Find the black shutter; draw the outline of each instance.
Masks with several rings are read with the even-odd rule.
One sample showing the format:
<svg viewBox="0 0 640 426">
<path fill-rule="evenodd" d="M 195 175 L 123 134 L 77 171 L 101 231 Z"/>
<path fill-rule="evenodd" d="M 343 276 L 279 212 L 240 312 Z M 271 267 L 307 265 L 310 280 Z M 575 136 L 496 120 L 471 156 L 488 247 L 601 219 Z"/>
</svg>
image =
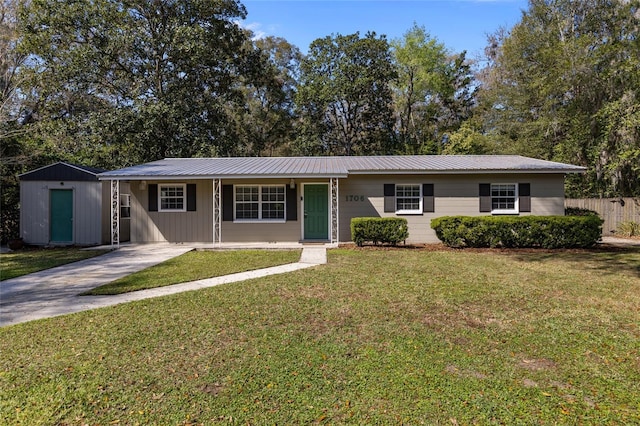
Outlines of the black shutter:
<svg viewBox="0 0 640 426">
<path fill-rule="evenodd" d="M 196 184 L 187 184 L 187 211 L 196 211 Z"/>
<path fill-rule="evenodd" d="M 518 191 L 519 197 L 519 212 L 531 212 L 531 200 L 530 183 L 520 183 Z"/>
<path fill-rule="evenodd" d="M 296 188 L 291 188 L 287 186 L 286 193 L 286 221 L 297 221 L 297 192 Z"/>
<path fill-rule="evenodd" d="M 435 212 L 434 197 L 434 184 L 423 184 L 423 212 Z"/>
<path fill-rule="evenodd" d="M 384 184 L 384 212 L 396 212 L 395 193 L 395 184 Z"/>
<path fill-rule="evenodd" d="M 148 186 L 147 184 L 148 192 L 148 209 L 151 213 L 151 211 L 156 212 L 158 211 L 158 185 L 156 184 L 149 184 Z"/>
<path fill-rule="evenodd" d="M 491 195 L 491 185 L 486 183 L 480 183 L 479 186 L 479 212 L 491 212 L 492 208 Z"/>
<path fill-rule="evenodd" d="M 233 221 L 234 200 L 233 185 L 222 185 L 222 204 L 223 216 L 222 221 Z"/>
</svg>

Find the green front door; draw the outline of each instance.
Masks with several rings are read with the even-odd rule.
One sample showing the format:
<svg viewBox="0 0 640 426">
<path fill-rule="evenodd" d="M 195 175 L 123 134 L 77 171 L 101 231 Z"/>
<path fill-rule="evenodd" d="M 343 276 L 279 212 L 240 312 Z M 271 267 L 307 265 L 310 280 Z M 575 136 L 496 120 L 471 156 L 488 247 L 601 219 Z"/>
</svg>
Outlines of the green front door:
<svg viewBox="0 0 640 426">
<path fill-rule="evenodd" d="M 327 240 L 329 235 L 328 230 L 328 185 L 320 184 L 308 184 L 304 186 L 304 240 Z"/>
<path fill-rule="evenodd" d="M 68 190 L 52 189 L 50 192 L 50 242 L 70 243 L 73 242 L 73 190 Z"/>
</svg>

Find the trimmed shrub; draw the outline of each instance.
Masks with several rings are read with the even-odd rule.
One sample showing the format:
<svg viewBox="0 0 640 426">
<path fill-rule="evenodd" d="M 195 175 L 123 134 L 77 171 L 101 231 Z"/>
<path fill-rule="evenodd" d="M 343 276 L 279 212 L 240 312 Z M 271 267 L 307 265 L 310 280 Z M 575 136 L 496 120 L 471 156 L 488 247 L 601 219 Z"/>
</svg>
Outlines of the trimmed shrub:
<svg viewBox="0 0 640 426">
<path fill-rule="evenodd" d="M 384 243 L 396 245 L 398 243 L 407 239 L 409 237 L 407 219 L 391 217 L 387 218 L 370 217 L 351 218 L 351 231 L 352 241 L 361 247 L 365 242 L 369 241 L 375 244 Z"/>
<path fill-rule="evenodd" d="M 521 217 L 505 216 L 479 216 L 475 217 L 463 216 L 440 217 L 432 220 L 431 225 L 439 239 L 446 245 L 459 248 L 468 247 L 547 248 L 581 248 L 592 247 L 600 240 L 602 229 L 602 220 L 596 215 L 584 216 L 525 216 Z"/>
<path fill-rule="evenodd" d="M 565 210 L 565 216 L 589 216 L 593 215 L 595 216 L 599 216 L 599 215 L 596 211 L 584 208 L 576 207 L 566 207 Z"/>
</svg>

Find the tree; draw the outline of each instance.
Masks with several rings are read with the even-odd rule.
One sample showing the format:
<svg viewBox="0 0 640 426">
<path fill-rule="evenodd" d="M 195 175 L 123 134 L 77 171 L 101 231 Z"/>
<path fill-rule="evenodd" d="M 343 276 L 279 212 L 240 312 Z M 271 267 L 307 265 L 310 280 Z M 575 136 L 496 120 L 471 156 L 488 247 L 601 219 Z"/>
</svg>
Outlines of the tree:
<svg viewBox="0 0 640 426">
<path fill-rule="evenodd" d="M 594 195 L 609 196 L 640 195 L 640 188 L 637 164 L 638 156 L 637 113 L 633 106 L 640 95 L 640 45 L 639 34 L 640 2 L 617 0 L 530 0 L 528 9 L 510 32 L 502 31 L 491 37 L 488 52 L 489 64 L 482 74 L 482 98 L 488 130 L 502 145 L 502 150 L 542 158 L 569 162 L 587 166 L 590 171 L 583 177 L 572 177 L 569 188 L 571 195 Z"/>
<path fill-rule="evenodd" d="M 4 0 L 0 5 L 0 173 L 1 177 L 0 186 L 0 242 L 5 243 L 7 239 L 18 236 L 19 216 L 19 184 L 16 176 L 24 171 L 24 167 L 30 162 L 23 147 L 23 136 L 22 127 L 19 122 L 22 104 L 18 88 L 20 84 L 19 70 L 26 60 L 26 56 L 15 49 L 19 39 L 16 11 L 17 7 L 16 1 L 10 0 Z"/>
<path fill-rule="evenodd" d="M 359 34 L 329 36 L 312 42 L 308 55 L 302 62 L 299 89 L 296 99 L 302 123 L 297 143 L 297 151 L 304 154 L 360 155 L 390 153 L 394 151 L 392 96 L 390 85 L 397 75 L 392 60 L 387 40 L 384 36 L 378 37 L 371 32 L 361 38 Z"/>
<path fill-rule="evenodd" d="M 272 37 L 268 37 L 253 41 L 255 46 L 263 56 L 261 60 L 266 64 L 261 68 L 263 72 L 255 81 L 245 81 L 243 89 L 246 101 L 245 108 L 238 110 L 236 116 L 237 134 L 244 139 L 244 145 L 247 155 L 260 155 L 271 156 L 277 154 L 286 154 L 291 148 L 291 144 L 295 137 L 294 131 L 295 113 L 295 97 L 297 90 L 297 82 L 302 55 L 299 49 L 282 38 Z"/>
<path fill-rule="evenodd" d="M 21 47 L 31 58 L 26 90 L 30 97 L 33 117 L 43 139 L 56 138 L 55 145 L 88 163 L 111 167 L 170 157 L 233 155 L 247 152 L 240 144 L 234 114 L 246 104 L 242 88 L 246 84 L 258 84 L 266 67 L 263 56 L 248 40 L 245 32 L 232 20 L 246 16 L 245 8 L 236 0 L 178 0 L 162 1 L 130 0 L 79 0 L 71 2 L 48 0 L 32 0 L 21 8 L 23 39 Z"/>
<path fill-rule="evenodd" d="M 430 154 L 441 153 L 443 141 L 449 133 L 455 131 L 470 115 L 474 100 L 473 76 L 465 52 L 455 55 L 450 54 L 442 43 L 429 35 L 425 28 L 415 25 L 405 33 L 402 39 L 395 40 L 391 43 L 395 60 L 398 70 L 398 78 L 394 85 L 394 96 L 396 116 L 396 131 L 402 152 Z"/>
</svg>

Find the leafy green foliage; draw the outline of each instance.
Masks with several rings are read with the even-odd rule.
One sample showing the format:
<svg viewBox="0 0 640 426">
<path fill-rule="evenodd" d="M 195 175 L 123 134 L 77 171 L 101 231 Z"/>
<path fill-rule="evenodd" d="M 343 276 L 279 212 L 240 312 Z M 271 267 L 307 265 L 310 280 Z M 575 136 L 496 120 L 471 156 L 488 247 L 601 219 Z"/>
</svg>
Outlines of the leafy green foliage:
<svg viewBox="0 0 640 426">
<path fill-rule="evenodd" d="M 578 0 L 530 0 L 528 9 L 523 14 L 521 21 L 509 31 L 501 30 L 490 38 L 488 65 L 479 75 L 483 86 L 480 109 L 484 127 L 502 151 L 587 166 L 589 170 L 585 175 L 572 176 L 568 181 L 568 190 L 571 195 L 594 196 L 631 196 L 640 194 L 640 118 L 637 101 L 640 97 L 640 56 L 638 52 L 638 20 L 640 5 L 638 1 Z"/>
<path fill-rule="evenodd" d="M 476 217 L 462 216 L 441 217 L 432 220 L 431 225 L 439 239 L 446 245 L 459 248 L 468 247 L 488 247 L 527 248 L 534 247 L 547 248 L 579 248 L 592 247 L 600 240 L 602 231 L 602 220 L 597 216 L 588 215 L 584 216 L 526 216 L 520 217 L 498 216 L 480 216 Z"/>
<path fill-rule="evenodd" d="M 235 113 L 246 106 L 242 89 L 244 83 L 260 87 L 268 67 L 263 56 L 248 40 L 245 32 L 233 21 L 246 15 L 245 7 L 235 0 L 208 0 L 159 2 L 137 1 L 127 2 L 106 0 L 66 2 L 34 0 L 20 10 L 23 40 L 19 48 L 33 57 L 23 73 L 26 77 L 25 88 L 43 138 L 55 137 L 58 148 L 93 160 L 100 158 L 103 166 L 118 166 L 174 156 L 202 156 L 231 155 L 243 152 L 233 125 Z"/>
<path fill-rule="evenodd" d="M 401 152 L 413 154 L 441 154 L 446 139 L 445 135 L 458 129 L 461 123 L 470 117 L 475 95 L 470 65 L 466 59 L 466 52 L 456 55 L 451 55 L 442 43 L 428 34 L 425 28 L 415 25 L 405 33 L 402 39 L 393 41 L 392 46 L 395 63 L 398 69 L 398 79 L 393 83 L 396 121 L 396 130 Z"/>
<path fill-rule="evenodd" d="M 297 142 L 297 152 L 307 155 L 328 154 L 337 155 L 363 155 L 393 153 L 394 149 L 393 118 L 391 83 L 397 75 L 385 36 L 377 37 L 375 33 L 368 33 L 363 37 L 356 33 L 349 35 L 335 35 L 315 40 L 310 46 L 308 54 L 301 64 L 300 82 L 296 100 L 302 122 Z"/>
<path fill-rule="evenodd" d="M 596 211 L 584 208 L 576 207 L 566 207 L 565 210 L 565 216 L 588 216 L 592 215 L 595 216 L 599 216 L 597 212 Z"/>
<path fill-rule="evenodd" d="M 407 222 L 406 218 L 388 217 L 383 218 L 377 217 L 360 217 L 351 219 L 351 237 L 353 242 L 361 247 L 367 240 L 375 244 L 384 243 L 396 245 L 398 243 L 407 239 L 409 235 Z"/>
</svg>

